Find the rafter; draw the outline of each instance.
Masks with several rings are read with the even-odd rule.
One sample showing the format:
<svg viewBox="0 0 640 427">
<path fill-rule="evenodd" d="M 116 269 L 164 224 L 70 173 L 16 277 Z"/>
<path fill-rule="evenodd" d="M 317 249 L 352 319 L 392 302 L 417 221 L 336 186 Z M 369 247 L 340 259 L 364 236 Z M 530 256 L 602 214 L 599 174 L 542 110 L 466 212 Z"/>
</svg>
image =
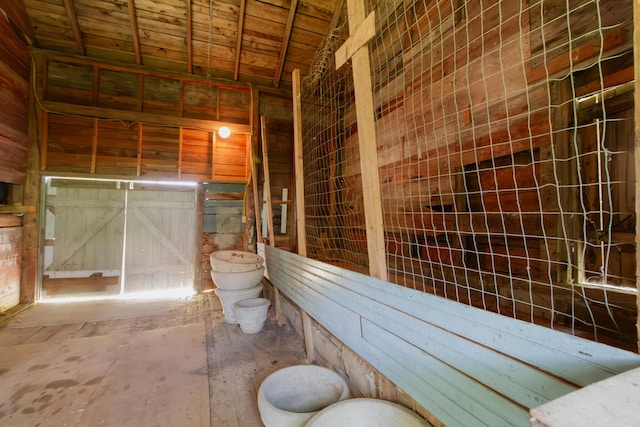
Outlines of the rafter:
<svg viewBox="0 0 640 427">
<path fill-rule="evenodd" d="M 186 33 L 187 55 L 187 72 L 192 74 L 193 70 L 193 49 L 192 24 L 192 7 L 191 0 L 186 0 Z"/>
<path fill-rule="evenodd" d="M 70 24 L 74 33 L 74 37 L 79 51 L 82 56 L 86 56 L 86 51 L 82 34 L 79 26 L 77 17 L 75 9 L 72 0 L 64 0 L 64 4 L 67 16 L 70 22 Z"/>
<path fill-rule="evenodd" d="M 142 61 L 140 43 L 138 27 L 136 11 L 135 6 L 135 0 L 128 0 L 128 6 L 130 19 L 130 23 L 132 34 L 135 53 L 136 60 L 136 64 L 142 65 Z"/>
<path fill-rule="evenodd" d="M 292 31 L 293 23 L 295 17 L 298 1 L 299 0 L 292 0 L 289 12 L 282 43 L 281 48 L 280 54 L 274 78 L 274 86 L 279 87 L 280 82 L 288 48 L 289 43 Z"/>
<path fill-rule="evenodd" d="M 245 15 L 246 4 L 246 0 L 241 0 L 240 9 L 238 19 L 237 37 L 236 46 L 235 64 L 234 73 L 234 80 L 238 80 L 240 63 L 242 43 L 242 39 L 244 27 Z"/>
</svg>

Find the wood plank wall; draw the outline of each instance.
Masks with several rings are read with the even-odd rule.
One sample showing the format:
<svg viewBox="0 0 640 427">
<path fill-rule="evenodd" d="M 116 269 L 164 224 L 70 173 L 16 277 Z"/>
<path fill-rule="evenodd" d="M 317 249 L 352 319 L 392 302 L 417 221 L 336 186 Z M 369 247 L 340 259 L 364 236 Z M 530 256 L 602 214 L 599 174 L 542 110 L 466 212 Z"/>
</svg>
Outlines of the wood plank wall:
<svg viewBox="0 0 640 427">
<path fill-rule="evenodd" d="M 554 189 L 552 138 L 563 138 L 554 128 L 556 117 L 549 117 L 550 92 L 556 97 L 562 90 L 550 80 L 572 75 L 576 98 L 600 89 L 601 77 L 604 90 L 633 80 L 632 39 L 631 1 L 586 2 L 571 13 L 571 50 L 566 46 L 565 2 L 529 2 L 520 15 L 521 2 L 437 2 L 393 3 L 398 10 L 381 6 L 378 33 L 372 44 L 372 62 L 376 64 L 374 90 L 387 251 L 391 272 L 398 272 L 397 282 L 440 295 L 458 295 L 459 301 L 551 325 L 548 309 L 538 310 L 556 303 L 556 309 L 569 311 L 573 291 L 567 287 L 550 292 L 549 277 L 558 285 L 566 279 L 566 254 L 549 242 L 564 240 L 556 193 Z M 345 135 L 344 148 L 334 157 L 343 159 L 339 203 L 353 209 L 340 220 L 349 246 L 356 247 L 363 241 L 365 223 L 361 206 L 360 170 L 354 103 L 336 121 L 344 121 Z M 572 314 L 582 317 L 580 322 L 590 323 L 592 314 L 602 325 L 619 330 L 611 342 L 629 348 L 635 348 L 635 298 L 620 294 L 611 303 L 624 308 L 615 312 L 615 326 L 604 303 L 591 312 L 555 315 L 555 327 L 562 328 Z M 633 280 L 634 237 L 632 228 L 616 234 L 621 252 L 619 263 L 628 267 L 623 277 Z M 318 257 L 339 255 L 340 246 L 322 253 L 322 245 L 340 240 L 328 238 L 318 244 Z M 588 300 L 610 299 L 602 291 L 585 290 Z M 596 2 L 603 17 L 601 38 L 596 30 Z M 599 65 L 598 52 L 602 42 L 603 56 L 613 59 Z M 484 282 L 497 289 L 492 296 L 482 291 Z M 470 292 L 458 292 L 458 283 L 471 286 Z M 324 230 L 334 220 L 326 219 L 317 229 Z M 545 30 L 540 29 L 540 17 L 545 14 Z M 557 106 L 572 101 L 552 99 Z M 625 196 L 633 210 L 632 193 Z M 354 248 L 348 262 L 358 259 Z M 567 113 L 561 126 L 569 127 Z M 366 258 L 360 257 L 360 265 L 366 267 Z M 569 66 L 580 70 L 570 74 Z M 406 15 L 399 24 L 393 20 Z"/>
<path fill-rule="evenodd" d="M 295 216 L 293 201 L 295 196 L 293 170 L 293 124 L 291 120 L 266 118 L 266 133 L 267 138 L 270 179 L 275 246 L 285 250 L 293 250 L 295 246 L 295 224 L 293 220 Z M 259 175 L 261 182 L 264 177 L 263 167 L 259 167 Z"/>
<path fill-rule="evenodd" d="M 0 106 L 0 166 L 0 182 L 24 185 L 26 177 L 27 138 L 28 116 L 28 103 L 30 68 L 30 60 L 26 44 L 24 29 L 30 26 L 22 2 L 18 0 L 10 0 L 1 4 L 0 23 L 0 71 Z"/>
<path fill-rule="evenodd" d="M 97 63 L 84 58 L 75 58 L 37 51 L 35 55 L 40 63 L 37 92 L 43 109 L 40 170 L 48 172 L 65 172 L 81 174 L 133 177 L 185 179 L 204 181 L 231 182 L 245 182 L 248 176 L 247 141 L 246 135 L 250 132 L 251 93 L 248 87 L 217 84 L 193 77 L 145 70 L 139 68 Z M 214 132 L 222 125 L 230 126 L 233 135 L 225 140 L 215 137 Z"/>
</svg>

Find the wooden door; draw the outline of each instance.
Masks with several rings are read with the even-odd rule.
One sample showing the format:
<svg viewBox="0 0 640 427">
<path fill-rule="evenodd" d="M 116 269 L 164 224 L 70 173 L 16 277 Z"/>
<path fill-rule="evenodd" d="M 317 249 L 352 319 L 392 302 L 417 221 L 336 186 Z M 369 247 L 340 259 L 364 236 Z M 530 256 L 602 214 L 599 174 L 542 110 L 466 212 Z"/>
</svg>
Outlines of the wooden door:
<svg viewBox="0 0 640 427">
<path fill-rule="evenodd" d="M 128 190 L 125 250 L 125 272 L 124 293 L 181 289 L 192 289 L 194 280 L 196 196 L 195 187 L 171 187 L 158 184 L 146 184 L 136 183 Z"/>
<path fill-rule="evenodd" d="M 46 186 L 46 209 L 42 297 L 111 295 L 120 293 L 120 280 L 122 265 L 124 226 L 125 191 L 116 182 L 51 179 Z"/>
</svg>

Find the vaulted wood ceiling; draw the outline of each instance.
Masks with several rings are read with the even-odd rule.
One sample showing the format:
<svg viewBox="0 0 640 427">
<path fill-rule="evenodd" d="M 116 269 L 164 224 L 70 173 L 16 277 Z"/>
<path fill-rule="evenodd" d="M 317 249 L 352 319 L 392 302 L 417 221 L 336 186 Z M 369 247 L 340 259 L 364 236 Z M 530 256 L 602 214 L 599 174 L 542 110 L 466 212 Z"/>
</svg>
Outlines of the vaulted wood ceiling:
<svg viewBox="0 0 640 427">
<path fill-rule="evenodd" d="M 191 73 L 210 78 L 234 80 L 277 87 L 286 87 L 290 85 L 292 71 L 297 67 L 305 75 L 316 51 L 321 44 L 328 27 L 341 11 L 343 0 L 24 0 L 35 36 L 34 47 L 93 58 L 97 60 L 129 64 L 136 64 L 154 69 Z"/>
</svg>

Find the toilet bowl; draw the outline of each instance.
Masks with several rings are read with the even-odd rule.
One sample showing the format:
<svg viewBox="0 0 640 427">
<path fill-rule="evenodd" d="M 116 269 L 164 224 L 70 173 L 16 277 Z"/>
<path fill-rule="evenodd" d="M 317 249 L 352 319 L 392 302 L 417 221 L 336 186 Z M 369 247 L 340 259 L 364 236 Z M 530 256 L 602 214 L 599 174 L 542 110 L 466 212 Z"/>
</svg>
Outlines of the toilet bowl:
<svg viewBox="0 0 640 427">
<path fill-rule="evenodd" d="M 394 427 L 398 426 L 409 427 L 426 427 L 432 425 L 412 411 L 400 405 L 387 401 L 379 399 L 363 398 L 356 398 L 335 403 L 323 409 L 316 414 L 306 423 L 305 427 L 333 427 L 338 426 L 361 427 L 377 426 L 382 427 Z"/>
<path fill-rule="evenodd" d="M 331 370 L 323 367 L 312 365 L 295 365 L 272 372 L 261 384 L 258 391 L 258 406 L 261 418 L 266 427 L 303 427 L 307 421 L 319 411 L 334 403 L 349 398 L 349 391 L 346 383 L 338 374 Z"/>
<path fill-rule="evenodd" d="M 210 260 L 212 270 L 223 272 L 238 272 L 255 270 L 263 266 L 264 260 L 261 256 L 251 252 L 232 250 L 223 250 L 211 253 Z"/>
<path fill-rule="evenodd" d="M 256 269 L 244 271 L 228 272 L 218 271 L 211 268 L 211 277 L 217 288 L 227 290 L 239 290 L 252 288 L 259 284 L 264 275 L 264 268 L 262 266 Z"/>
<path fill-rule="evenodd" d="M 238 321 L 232 305 L 241 300 L 258 297 L 263 288 L 263 284 L 259 284 L 249 289 L 233 290 L 216 289 L 214 292 L 219 298 L 221 302 L 223 314 L 225 315 L 228 323 L 237 324 Z"/>
<path fill-rule="evenodd" d="M 267 298 L 250 298 L 234 302 L 233 307 L 237 319 L 243 333 L 248 334 L 254 334 L 260 332 L 264 325 L 267 315 L 268 309 L 271 303 Z"/>
</svg>

